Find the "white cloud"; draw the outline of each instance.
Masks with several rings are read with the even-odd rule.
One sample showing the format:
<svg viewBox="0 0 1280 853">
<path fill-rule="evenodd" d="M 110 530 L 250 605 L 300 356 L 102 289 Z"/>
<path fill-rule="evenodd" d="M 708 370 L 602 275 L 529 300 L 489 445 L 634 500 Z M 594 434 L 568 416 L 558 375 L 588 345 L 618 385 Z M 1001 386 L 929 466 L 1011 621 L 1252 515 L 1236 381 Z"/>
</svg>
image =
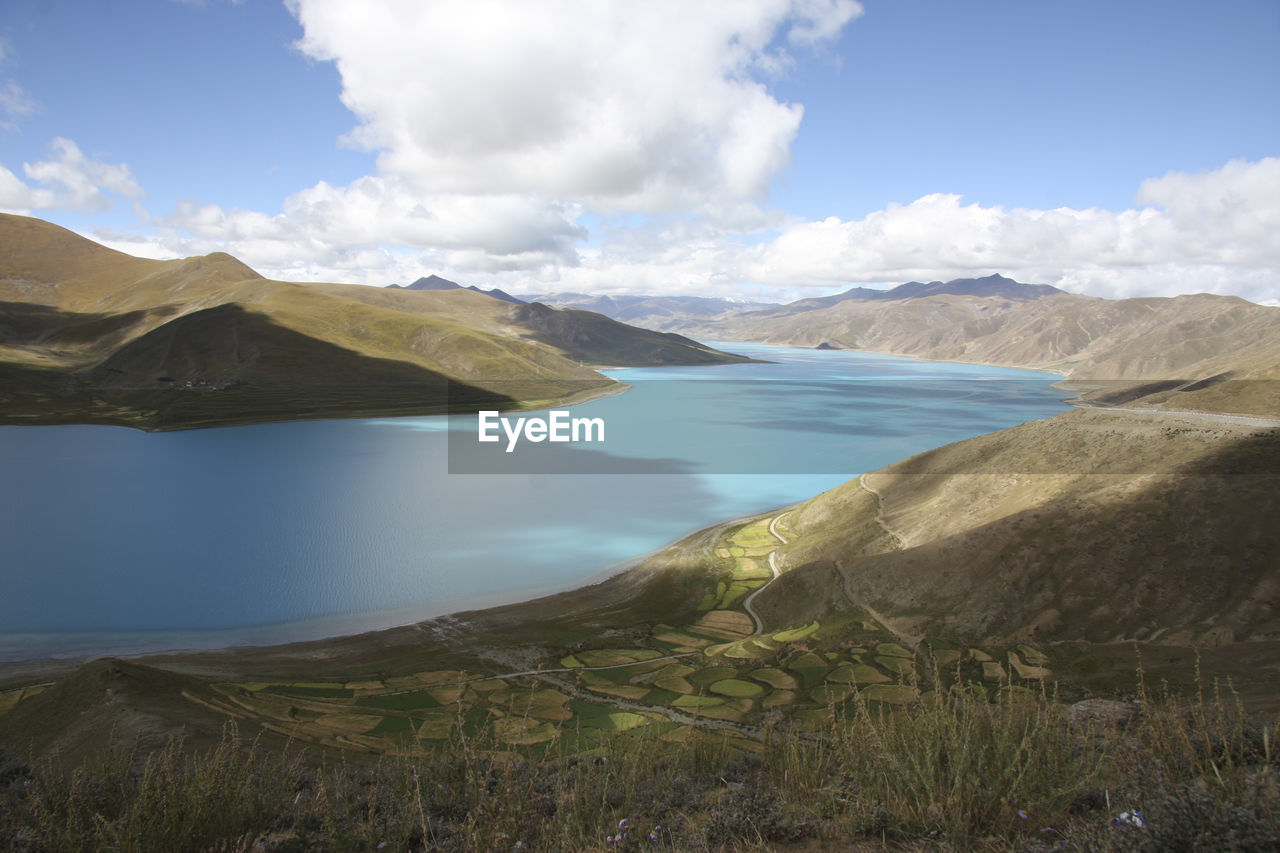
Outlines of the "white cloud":
<svg viewBox="0 0 1280 853">
<path fill-rule="evenodd" d="M 688 3 L 675 0 L 565 0 L 537 3 L 387 1 L 353 4 L 337 0 L 290 0 L 290 7 L 305 29 L 300 48 L 314 58 L 334 61 L 343 79 L 342 99 L 361 122 L 348 138 L 354 144 L 379 151 L 379 171 L 429 193 L 518 193 L 585 204 L 597 210 L 709 212 L 764 198 L 773 176 L 786 165 L 803 110 L 777 101 L 758 80 L 787 62 L 779 41 L 805 48 L 831 40 L 862 9 L 851 0 L 758 0 L 729 3 Z"/>
<path fill-rule="evenodd" d="M 387 266 L 394 269 L 406 250 L 480 271 L 511 269 L 534 270 L 548 265 L 571 266 L 577 262 L 576 246 L 587 234 L 575 221 L 579 211 L 572 204 L 539 202 L 517 194 L 468 195 L 419 193 L 394 178 L 365 177 L 341 188 L 323 182 L 285 198 L 281 213 L 273 216 L 254 211 L 187 202 L 159 221 L 175 249 L 205 251 L 226 245 L 250 262 L 291 278 L 320 268 L 343 274 L 341 279 L 388 283 Z M 375 264 L 362 272 L 353 258 Z"/>
<path fill-rule="evenodd" d="M 857 220 L 773 221 L 778 236 L 768 241 L 696 216 L 653 217 L 638 225 L 625 219 L 606 220 L 589 245 L 578 222 L 582 209 L 569 203 L 553 209 L 522 195 L 421 194 L 393 178 L 363 178 L 344 188 L 321 184 L 289 197 L 278 215 L 189 203 L 159 221 L 159 242 L 175 255 L 228 250 L 268 276 L 300 281 L 407 282 L 432 271 L 468 283 L 526 293 L 559 290 L 796 298 L 819 289 L 842 289 L 854 284 L 944 279 L 1001 272 L 1023 281 L 1049 283 L 1074 291 L 1113 297 L 1201 292 L 1232 293 L 1263 303 L 1280 303 L 1280 158 L 1235 163 L 1202 175 L 1175 173 L 1144 182 L 1137 197 L 1146 206 L 1120 211 L 1098 209 L 1009 209 L 966 204 L 956 195 L 931 194 L 905 205 L 894 205 Z M 5 173 L 0 172 L 0 201 L 6 197 Z"/>
<path fill-rule="evenodd" d="M 136 202 L 146 196 L 125 164 L 110 164 L 87 158 L 73 141 L 58 137 L 51 142 L 49 159 L 23 164 L 23 172 L 29 184 L 24 182 L 8 169 L 0 164 L 0 208 L 16 211 L 67 209 L 79 211 L 103 211 L 111 208 L 114 202 L 107 194 L 117 195 Z"/>
<path fill-rule="evenodd" d="M 1280 265 L 1280 158 L 1268 158 L 1255 163 L 1235 159 L 1216 171 L 1203 174 L 1172 172 L 1160 178 L 1147 180 L 1141 185 L 1137 198 L 1139 202 L 1164 209 L 1176 228 L 1183 253 L 1207 261 L 1241 266 Z"/>
<path fill-rule="evenodd" d="M 186 202 L 159 221 L 162 241 L 179 254 L 224 247 L 273 276 L 383 282 L 434 267 L 485 276 L 554 277 L 577 266 L 587 233 L 578 220 L 587 211 L 606 218 L 677 210 L 731 229 L 754 231 L 777 223 L 780 217 L 761 205 L 772 177 L 786 165 L 802 109 L 777 102 L 759 81 L 787 66 L 789 49 L 811 49 L 830 42 L 861 9 L 853 0 L 754 0 L 729 4 L 625 3 L 620 0 L 567 0 L 535 4 L 479 2 L 466 4 L 392 0 L 355 4 L 325 0 L 291 0 L 290 7 L 305 29 L 300 48 L 315 59 L 334 61 L 343 81 L 342 99 L 360 120 L 348 141 L 379 151 L 379 172 L 341 187 L 322 182 L 287 197 L 276 214 Z"/>
<path fill-rule="evenodd" d="M 851 221 L 836 218 L 793 225 L 770 244 L 745 253 L 739 271 L 743 278 L 768 284 L 798 286 L 941 279 L 994 272 L 1110 297 L 1170 294 L 1199 291 L 1236 293 L 1263 302 L 1280 296 L 1280 159 L 1268 158 L 1258 162 L 1233 161 L 1213 172 L 1196 175 L 1174 173 L 1144 182 L 1137 197 L 1144 207 L 1115 212 L 1096 208 L 1040 210 L 964 205 L 958 195 L 934 194 Z"/>
</svg>

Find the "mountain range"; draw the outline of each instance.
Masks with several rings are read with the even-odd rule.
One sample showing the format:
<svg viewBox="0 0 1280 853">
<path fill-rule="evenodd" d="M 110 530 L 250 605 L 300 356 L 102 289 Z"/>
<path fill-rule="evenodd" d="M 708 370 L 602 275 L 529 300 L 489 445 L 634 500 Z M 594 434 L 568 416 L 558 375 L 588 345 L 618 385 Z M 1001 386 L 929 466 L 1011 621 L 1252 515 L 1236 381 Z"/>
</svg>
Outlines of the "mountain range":
<svg viewBox="0 0 1280 853">
<path fill-rule="evenodd" d="M 677 312 L 676 303 L 638 297 L 635 305 L 667 305 L 666 314 L 629 315 L 631 322 L 712 341 L 747 341 L 803 347 L 858 350 L 938 360 L 970 362 L 1051 371 L 1061 374 L 1086 399 L 1096 402 L 1265 415 L 1280 409 L 1280 310 L 1233 297 L 1207 294 L 1110 300 L 1069 293 L 1047 285 L 1023 284 L 997 274 L 985 277 L 928 283 L 911 282 L 885 291 L 857 287 L 840 294 L 767 307 L 720 304 L 695 312 Z"/>
</svg>

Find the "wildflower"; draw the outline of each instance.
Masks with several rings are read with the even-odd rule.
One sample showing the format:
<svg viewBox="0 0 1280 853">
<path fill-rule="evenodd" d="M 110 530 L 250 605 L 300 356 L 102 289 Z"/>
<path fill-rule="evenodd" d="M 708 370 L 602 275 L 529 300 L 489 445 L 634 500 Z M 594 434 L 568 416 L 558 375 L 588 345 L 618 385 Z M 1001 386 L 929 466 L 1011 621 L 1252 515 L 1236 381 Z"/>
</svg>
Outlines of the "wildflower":
<svg viewBox="0 0 1280 853">
<path fill-rule="evenodd" d="M 1145 827 L 1145 820 L 1140 811 L 1136 809 L 1124 812 L 1117 816 L 1113 821 L 1113 825 L 1120 827 L 1130 827 L 1141 828 Z"/>
<path fill-rule="evenodd" d="M 629 823 L 629 819 L 623 817 L 618 824 L 618 830 L 623 831 L 628 827 Z"/>
<path fill-rule="evenodd" d="M 1016 811 L 1019 818 L 1025 820 L 1029 818 L 1029 814 L 1024 810 L 1020 810 Z"/>
<path fill-rule="evenodd" d="M 662 828 L 660 825 L 654 827 L 649 833 L 650 840 L 655 841 L 659 839 Z"/>
</svg>

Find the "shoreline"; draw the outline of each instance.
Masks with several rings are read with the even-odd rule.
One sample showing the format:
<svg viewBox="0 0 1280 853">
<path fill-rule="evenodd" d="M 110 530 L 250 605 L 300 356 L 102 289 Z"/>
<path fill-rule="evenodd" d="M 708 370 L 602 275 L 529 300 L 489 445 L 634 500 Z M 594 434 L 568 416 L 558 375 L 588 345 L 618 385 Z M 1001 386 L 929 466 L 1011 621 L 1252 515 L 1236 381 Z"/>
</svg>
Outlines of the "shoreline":
<svg viewBox="0 0 1280 853">
<path fill-rule="evenodd" d="M 161 426 L 147 426 L 121 418 L 95 417 L 40 420 L 35 416 L 29 419 L 19 415 L 0 415 L 0 427 L 100 426 L 119 427 L 150 434 L 271 424 L 337 420 L 351 420 L 402 417 L 446 417 L 474 413 L 469 409 L 450 411 L 447 404 L 437 404 L 422 407 L 402 408 L 357 408 L 344 411 L 311 415 L 300 413 L 295 416 L 273 417 L 231 417 L 211 422 L 189 423 Z M 562 406 L 574 406 L 623 393 L 631 387 L 627 383 L 608 377 L 602 377 L 605 381 L 595 387 L 550 400 L 522 401 L 502 411 L 534 411 Z"/>
<path fill-rule="evenodd" d="M 299 638 L 271 643 L 247 643 L 194 648 L 169 648 L 129 653 L 101 653 L 72 657 L 41 657 L 0 660 L 0 691 L 51 682 L 98 659 L 124 659 L 177 672 L 203 675 L 285 670 L 306 662 L 307 666 L 332 664 L 355 665 L 355 660 L 408 648 L 416 651 L 447 636 L 462 632 L 498 632 L 628 603 L 632 590 L 643 587 L 657 571 L 650 564 L 671 550 L 684 551 L 694 542 L 750 520 L 788 510 L 794 504 L 701 527 L 648 552 L 615 563 L 586 578 L 563 585 L 527 590 L 514 600 L 499 601 L 497 596 L 479 596 L 455 601 L 446 611 L 403 623 L 319 637 Z"/>
<path fill-rule="evenodd" d="M 435 622 L 457 622 L 460 615 L 521 614 L 517 619 L 536 619 L 532 613 L 526 617 L 520 612 L 530 607 L 571 598 L 591 598 L 592 591 L 619 579 L 666 551 L 680 546 L 685 540 L 758 518 L 760 513 L 717 522 L 686 532 L 677 538 L 647 552 L 620 560 L 577 581 L 519 591 L 514 598 L 498 593 L 465 597 L 436 605 L 426 604 L 395 609 L 334 614 L 283 623 L 226 629 L 122 632 L 30 632 L 8 636 L 84 637 L 87 643 L 94 636 L 130 638 L 245 636 L 297 630 L 300 626 L 327 624 L 381 617 L 396 620 L 390 624 L 349 629 L 320 635 L 191 646 L 62 654 L 56 653 L 32 657 L 10 657 L 5 651 L 5 635 L 0 633 L 0 690 L 15 686 L 14 680 L 71 671 L 92 661 L 109 657 L 140 661 L 171 658 L 186 659 L 218 655 L 255 657 L 288 656 L 298 649 L 317 649 L 347 644 L 361 646 L 379 643 L 405 631 L 417 631 Z M 793 504 L 768 510 L 764 514 L 786 511 Z M 418 613 L 416 618 L 403 618 L 410 613 Z"/>
<path fill-rule="evenodd" d="M 737 344 L 751 344 L 784 347 L 813 351 L 824 351 L 886 356 L 890 357 L 910 359 L 915 361 L 945 364 L 962 364 L 1006 369 L 1023 370 L 1060 376 L 1065 381 L 1090 381 L 1088 380 L 1070 380 L 1067 369 L 1042 366 L 1038 367 L 1021 364 L 998 364 L 990 362 L 955 359 L 930 358 L 925 356 L 860 348 L 842 347 L 802 346 L 794 344 L 774 343 L 759 341 L 711 341 L 701 343 L 718 349 L 721 345 L 730 346 Z"/>
<path fill-rule="evenodd" d="M 301 645 L 338 644 L 349 642 L 372 642 L 376 636 L 413 629 L 436 620 L 453 618 L 459 614 L 518 609 L 549 598 L 584 592 L 623 575 L 684 538 L 756 518 L 759 514 L 726 520 L 686 533 L 683 537 L 651 551 L 618 561 L 584 578 L 561 585 L 525 590 L 512 599 L 501 594 L 474 596 L 434 605 L 425 604 L 396 609 L 333 614 L 284 623 L 202 631 L 80 632 L 33 632 L 12 636 L 71 637 L 63 649 L 37 657 L 19 657 L 5 650 L 4 635 L 0 634 L 0 684 L 11 679 L 15 670 L 69 669 L 101 657 L 146 658 L 244 652 L 260 655 Z M 584 391 L 558 402 L 532 404 L 512 411 L 534 411 L 551 406 L 573 406 L 624 393 L 633 386 L 614 379 L 609 384 Z M 1055 374 L 1048 369 L 922 358 L 894 353 L 874 353 L 863 350 L 837 350 L 929 362 L 966 364 Z M 121 645 L 138 645 L 136 649 L 82 651 L 75 638 L 83 636 L 87 647 L 92 636 L 121 637 Z M 208 645 L 198 642 L 187 647 L 155 646 L 147 639 L 178 636 L 209 639 Z M 291 632 L 316 624 L 330 624 L 334 628 L 300 636 Z M 769 511 L 782 512 L 795 503 Z M 306 420 L 334 420 L 347 418 L 318 418 Z M 1079 408 L 1064 397 L 1063 403 Z M 375 415 L 355 414 L 355 418 Z M 809 350 L 813 347 L 794 347 Z"/>
</svg>

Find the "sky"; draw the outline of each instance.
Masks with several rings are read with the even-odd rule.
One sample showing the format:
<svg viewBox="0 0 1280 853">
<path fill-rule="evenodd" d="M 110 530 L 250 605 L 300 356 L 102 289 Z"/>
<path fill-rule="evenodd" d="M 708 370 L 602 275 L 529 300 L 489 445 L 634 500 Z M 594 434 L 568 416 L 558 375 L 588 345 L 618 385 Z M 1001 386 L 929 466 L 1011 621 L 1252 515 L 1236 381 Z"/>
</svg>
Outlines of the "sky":
<svg viewBox="0 0 1280 853">
<path fill-rule="evenodd" d="M 1217 292 L 1280 306 L 1280 4 L 1272 0 L 1027 2 L 1023 0 L 645 0 L 470 0 L 466 3 L 419 0 L 0 0 L 0 210 L 40 217 L 131 254 L 167 259 L 226 250 L 272 279 L 404 284 L 427 274 L 515 293 L 676 294 L 782 301 L 846 289 L 996 274 L 1107 298 Z"/>
</svg>

